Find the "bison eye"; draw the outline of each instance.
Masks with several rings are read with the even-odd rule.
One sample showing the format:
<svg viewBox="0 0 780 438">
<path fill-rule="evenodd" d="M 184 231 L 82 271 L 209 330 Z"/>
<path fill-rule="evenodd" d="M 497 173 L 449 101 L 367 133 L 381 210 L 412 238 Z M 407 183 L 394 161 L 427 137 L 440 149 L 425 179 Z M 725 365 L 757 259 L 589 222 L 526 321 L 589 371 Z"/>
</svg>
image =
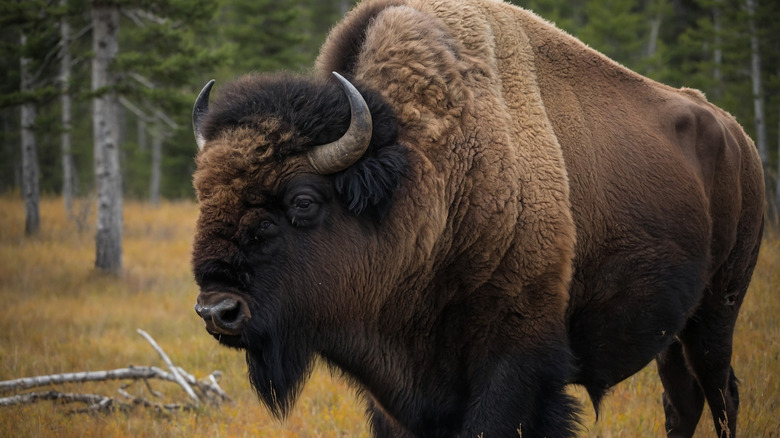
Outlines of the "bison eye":
<svg viewBox="0 0 780 438">
<path fill-rule="evenodd" d="M 273 224 L 270 220 L 265 220 L 261 222 L 258 227 L 259 231 L 263 232 L 268 230 Z"/>
<path fill-rule="evenodd" d="M 301 196 L 295 199 L 295 208 L 299 209 L 300 210 L 305 210 L 309 208 L 313 203 L 313 202 L 314 201 L 307 197 Z"/>
<path fill-rule="evenodd" d="M 271 239 L 275 237 L 278 233 L 278 229 L 275 222 L 269 219 L 263 219 L 258 222 L 254 227 L 254 232 L 249 233 L 249 234 L 253 240 L 262 240 L 266 241 Z"/>
<path fill-rule="evenodd" d="M 320 208 L 322 204 L 320 200 L 315 194 L 309 193 L 298 193 L 290 198 L 286 213 L 292 224 L 297 227 L 308 227 L 316 224 L 316 220 L 319 216 Z"/>
</svg>

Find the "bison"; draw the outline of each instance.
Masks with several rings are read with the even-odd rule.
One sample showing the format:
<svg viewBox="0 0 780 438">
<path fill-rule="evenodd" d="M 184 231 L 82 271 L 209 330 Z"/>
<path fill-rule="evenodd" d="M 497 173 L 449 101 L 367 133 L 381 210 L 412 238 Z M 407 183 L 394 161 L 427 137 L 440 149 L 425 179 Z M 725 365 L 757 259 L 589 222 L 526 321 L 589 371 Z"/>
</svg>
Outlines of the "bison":
<svg viewBox="0 0 780 438">
<path fill-rule="evenodd" d="M 738 403 L 737 380 L 731 365 L 733 328 L 757 258 L 762 233 L 764 188 L 761 165 L 753 143 L 729 114 L 711 104 L 696 90 L 671 88 L 629 71 L 528 11 L 496 0 L 366 0 L 331 31 L 309 76 L 286 73 L 244 76 L 221 88 L 216 100 L 209 105 L 211 81 L 196 100 L 192 118 L 199 151 L 193 179 L 200 210 L 193 247 L 193 271 L 200 291 L 195 309 L 219 343 L 245 351 L 249 378 L 261 401 L 279 418 L 288 413 L 317 356 L 349 377 L 364 396 L 373 433 L 379 437 L 563 437 L 577 434 L 579 406 L 565 390 L 570 384 L 584 385 L 596 409 L 607 390 L 655 359 L 664 388 L 663 401 L 668 436 L 691 436 L 707 401 L 718 433 L 735 435 Z"/>
</svg>

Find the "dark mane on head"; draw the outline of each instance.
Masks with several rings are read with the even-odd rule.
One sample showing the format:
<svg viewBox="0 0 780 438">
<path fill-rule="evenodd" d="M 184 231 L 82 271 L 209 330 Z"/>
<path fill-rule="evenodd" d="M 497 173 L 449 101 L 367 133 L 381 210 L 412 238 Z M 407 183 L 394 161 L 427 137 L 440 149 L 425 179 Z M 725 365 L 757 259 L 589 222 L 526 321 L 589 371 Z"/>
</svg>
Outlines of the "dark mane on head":
<svg viewBox="0 0 780 438">
<path fill-rule="evenodd" d="M 278 74 L 274 75 L 247 75 L 227 84 L 219 90 L 218 98 L 212 103 L 209 112 L 202 122 L 202 132 L 206 140 L 212 140 L 225 131 L 229 131 L 240 128 L 267 130 L 266 121 L 277 120 L 281 123 L 280 129 L 287 132 L 276 133 L 280 140 L 272 145 L 275 149 L 274 153 L 280 160 L 292 154 L 304 152 L 306 144 L 311 145 L 329 142 L 338 137 L 347 129 L 349 121 L 349 105 L 343 92 L 337 85 L 325 81 L 308 79 L 290 74 Z"/>
<path fill-rule="evenodd" d="M 312 148 L 339 139 L 347 130 L 350 123 L 350 107 L 347 97 L 340 85 L 334 79 L 315 79 L 285 73 L 272 75 L 247 75 L 222 87 L 202 122 L 201 131 L 207 141 L 216 139 L 222 133 L 241 128 L 256 129 L 269 139 L 276 159 L 281 162 L 287 157 L 305 152 Z M 368 210 L 377 218 L 383 217 L 390 205 L 391 196 L 400 183 L 400 179 L 407 169 L 406 149 L 397 143 L 398 131 L 393 110 L 379 93 L 354 83 L 369 107 L 373 122 L 373 131 L 369 148 L 359 162 L 337 175 L 336 186 L 348 208 L 356 215 Z M 268 131 L 272 125 L 275 131 Z"/>
</svg>

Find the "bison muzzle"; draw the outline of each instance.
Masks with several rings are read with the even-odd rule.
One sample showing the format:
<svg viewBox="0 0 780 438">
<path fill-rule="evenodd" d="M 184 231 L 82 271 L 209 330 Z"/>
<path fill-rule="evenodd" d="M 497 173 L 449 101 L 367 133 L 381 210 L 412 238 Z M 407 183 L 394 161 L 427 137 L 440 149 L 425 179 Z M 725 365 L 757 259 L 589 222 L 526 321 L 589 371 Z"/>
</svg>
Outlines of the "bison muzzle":
<svg viewBox="0 0 780 438">
<path fill-rule="evenodd" d="M 195 306 L 196 313 L 205 321 L 207 330 L 211 333 L 217 335 L 238 335 L 243 331 L 243 327 L 246 322 L 252 316 L 245 301 L 239 296 L 232 294 L 222 294 L 202 293 L 198 298 L 198 302 Z"/>
</svg>

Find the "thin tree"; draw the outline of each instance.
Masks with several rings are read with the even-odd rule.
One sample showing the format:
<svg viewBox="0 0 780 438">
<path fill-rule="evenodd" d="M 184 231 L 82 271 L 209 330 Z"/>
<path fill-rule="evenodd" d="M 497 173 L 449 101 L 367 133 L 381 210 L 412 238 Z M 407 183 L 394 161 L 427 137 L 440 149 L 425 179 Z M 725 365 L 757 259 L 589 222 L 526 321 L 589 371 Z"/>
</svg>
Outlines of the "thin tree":
<svg viewBox="0 0 780 438">
<path fill-rule="evenodd" d="M 98 199 L 95 267 L 106 273 L 117 274 L 122 271 L 122 228 L 123 224 L 122 207 L 122 189 L 119 156 L 119 107 L 115 88 L 116 80 L 110 67 L 118 52 L 119 7 L 114 3 L 95 1 L 92 6 L 93 42 L 94 57 L 92 62 L 93 122 L 95 179 Z"/>
<path fill-rule="evenodd" d="M 22 159 L 22 188 L 25 205 L 25 235 L 36 235 L 40 229 L 39 198 L 39 173 L 36 138 L 34 130 L 37 117 L 37 103 L 31 99 L 26 99 L 21 105 L 21 137 Z M 20 89 L 23 94 L 34 92 L 34 81 L 31 69 L 31 60 L 24 52 L 27 42 L 27 36 L 22 32 L 20 39 L 22 54 L 20 58 Z"/>
<path fill-rule="evenodd" d="M 71 29 L 67 14 L 63 14 L 60 20 L 60 73 L 59 77 L 61 90 L 61 120 L 62 128 L 61 141 L 63 178 L 62 191 L 65 210 L 69 217 L 73 217 L 73 201 L 75 189 L 74 184 L 75 172 L 72 153 L 71 132 L 72 103 L 70 91 L 71 65 L 72 61 L 70 52 L 71 36 Z M 67 0 L 60 0 L 60 5 L 67 8 Z"/>
<path fill-rule="evenodd" d="M 756 11 L 758 7 L 758 0 L 746 0 L 750 38 L 751 54 L 751 69 L 752 92 L 754 107 L 754 113 L 756 133 L 756 144 L 763 164 L 765 169 L 769 169 L 769 161 L 764 106 L 764 99 L 761 72 L 761 56 L 759 44 L 759 35 L 756 23 Z"/>
<path fill-rule="evenodd" d="M 714 33 L 713 64 L 713 76 L 715 81 L 714 96 L 717 99 L 721 98 L 723 93 L 722 91 L 723 87 L 722 83 L 723 79 L 722 69 L 723 59 L 723 48 L 722 37 L 723 31 L 721 15 L 721 5 L 719 0 L 715 0 L 712 5 L 712 18 Z"/>
<path fill-rule="evenodd" d="M 162 163 L 163 129 L 158 122 L 153 129 L 155 130 L 151 133 L 152 141 L 152 156 L 150 182 L 149 202 L 154 206 L 158 206 L 160 201 L 161 173 Z"/>
</svg>

